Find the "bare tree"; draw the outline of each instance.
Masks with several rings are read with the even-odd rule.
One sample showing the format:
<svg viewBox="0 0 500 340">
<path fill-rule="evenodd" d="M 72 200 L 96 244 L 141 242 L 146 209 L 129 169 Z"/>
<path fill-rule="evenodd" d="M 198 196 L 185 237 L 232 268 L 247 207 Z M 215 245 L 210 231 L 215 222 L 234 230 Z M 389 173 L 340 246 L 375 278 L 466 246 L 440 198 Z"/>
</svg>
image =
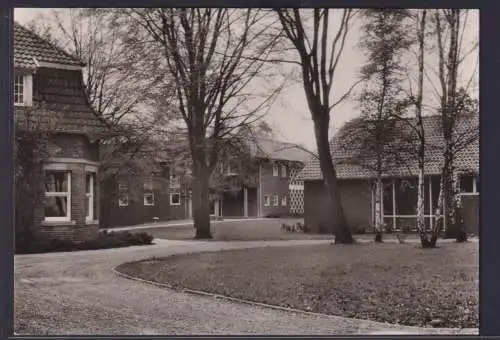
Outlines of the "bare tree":
<svg viewBox="0 0 500 340">
<path fill-rule="evenodd" d="M 331 92 L 339 62 L 343 52 L 349 28 L 355 13 L 352 9 L 346 9 L 341 11 L 339 27 L 333 37 L 329 36 L 330 26 L 330 16 L 334 11 L 327 8 L 312 9 L 312 18 L 303 15 L 300 9 L 280 9 L 276 10 L 286 36 L 292 44 L 299 56 L 299 63 L 301 67 L 302 81 L 308 105 L 313 121 L 320 166 L 332 208 L 329 211 L 330 223 L 334 233 L 336 243 L 350 243 L 354 242 L 343 210 L 338 182 L 330 151 L 329 138 L 330 115 L 333 108 L 345 99 L 359 82 L 352 85 L 350 89 L 335 102 L 331 103 Z M 312 28 L 305 27 L 312 21 Z"/>
<path fill-rule="evenodd" d="M 233 9 L 171 8 L 116 10 L 118 21 L 127 22 L 136 27 L 135 34 L 128 34 L 129 44 L 134 52 L 143 53 L 144 59 L 153 60 L 150 64 L 155 64 L 155 69 L 149 68 L 147 72 L 159 74 L 172 81 L 176 107 L 187 129 L 192 165 L 193 212 L 197 238 L 211 238 L 209 214 L 209 180 L 217 164 L 223 138 L 242 126 L 256 120 L 264 113 L 282 86 L 272 82 L 276 67 L 265 62 L 279 46 L 279 35 L 269 33 L 276 21 L 268 12 L 254 9 L 242 10 Z M 260 88 L 265 91 L 259 92 L 255 86 L 255 80 L 265 74 L 268 81 Z"/>
<path fill-rule="evenodd" d="M 443 200 L 438 209 L 439 216 L 442 209 L 444 213 L 445 228 L 448 235 L 456 238 L 457 242 L 467 241 L 467 237 L 461 216 L 459 193 L 459 183 L 454 163 L 455 157 L 460 145 L 464 145 L 464 141 L 471 142 L 470 137 L 479 135 L 472 130 L 465 134 L 465 139 L 457 134 L 457 125 L 462 113 L 460 109 L 462 105 L 461 101 L 470 96 L 466 95 L 459 96 L 459 86 L 458 82 L 459 68 L 465 57 L 477 49 L 477 43 L 474 44 L 470 50 L 463 53 L 463 38 L 466 27 L 468 10 L 458 9 L 442 9 L 434 11 L 434 21 L 438 55 L 438 71 L 441 120 L 441 126 L 445 144 L 443 154 L 444 162 L 442 170 L 442 192 L 440 196 Z M 474 74 L 466 85 L 461 92 L 467 93 Z M 478 131 L 478 126 L 471 129 Z"/>
</svg>

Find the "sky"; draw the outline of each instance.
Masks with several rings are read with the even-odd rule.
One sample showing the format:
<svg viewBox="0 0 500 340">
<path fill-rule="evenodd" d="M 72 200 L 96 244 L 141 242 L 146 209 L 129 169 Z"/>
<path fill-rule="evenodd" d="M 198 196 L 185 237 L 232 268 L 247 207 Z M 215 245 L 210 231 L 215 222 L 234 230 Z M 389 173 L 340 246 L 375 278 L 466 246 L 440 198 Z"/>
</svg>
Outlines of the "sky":
<svg viewBox="0 0 500 340">
<path fill-rule="evenodd" d="M 278 139 L 302 145 L 311 150 L 316 150 L 313 126 L 302 84 L 298 83 L 289 87 L 281 93 L 280 97 L 274 104 L 268 115 L 264 118 L 272 127 Z M 362 33 L 359 22 L 354 24 L 349 32 L 344 52 L 339 64 L 332 90 L 332 102 L 336 101 L 358 78 L 359 70 L 365 61 L 364 53 L 357 45 Z M 331 135 L 346 122 L 360 115 L 356 99 L 352 97 L 334 108 L 331 114 Z M 51 10 L 46 8 L 16 8 L 14 12 L 15 20 L 21 24 L 25 24 L 34 19 L 38 16 Z M 477 10 L 469 16 L 468 25 L 463 40 L 469 43 L 479 40 L 479 14 Z M 472 74 L 478 74 L 478 53 L 473 53 L 464 60 L 460 73 L 465 80 L 469 79 Z M 426 79 L 424 98 L 435 98 L 432 90 L 433 86 Z M 478 91 L 477 79 L 474 85 Z M 432 73 L 428 79 L 432 79 Z M 433 101 L 428 104 L 432 105 Z"/>
</svg>

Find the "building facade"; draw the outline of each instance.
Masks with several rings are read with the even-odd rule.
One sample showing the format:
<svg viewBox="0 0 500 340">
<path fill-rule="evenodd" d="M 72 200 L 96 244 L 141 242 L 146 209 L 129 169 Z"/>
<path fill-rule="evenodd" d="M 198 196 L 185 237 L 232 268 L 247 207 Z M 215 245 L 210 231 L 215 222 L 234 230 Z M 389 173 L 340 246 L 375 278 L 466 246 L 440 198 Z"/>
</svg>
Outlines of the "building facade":
<svg viewBox="0 0 500 340">
<path fill-rule="evenodd" d="M 370 232 L 374 231 L 375 213 L 375 176 L 373 171 L 355 161 L 356 145 L 351 144 L 347 147 L 342 147 L 343 134 L 349 132 L 342 128 L 330 143 L 339 183 L 342 203 L 348 224 L 354 230 Z M 381 205 L 383 220 L 386 230 L 416 230 L 417 204 L 417 182 L 418 166 L 416 160 L 410 158 L 406 162 L 390 166 L 383 174 L 383 192 Z M 456 127 L 456 135 L 469 142 L 455 154 L 455 177 L 460 188 L 465 227 L 469 232 L 477 234 L 479 230 L 479 116 L 475 114 L 461 118 Z M 424 212 L 426 225 L 431 228 L 435 222 L 440 190 L 440 176 L 443 163 L 443 151 L 444 141 L 440 131 L 440 116 L 428 116 L 423 118 L 426 140 L 426 155 L 424 189 Z M 299 176 L 305 183 L 304 201 L 305 205 L 305 223 L 315 231 L 324 232 L 330 231 L 326 214 L 329 209 L 328 199 L 322 179 L 319 163 L 316 159 L 311 159 L 306 164 Z M 409 128 L 410 125 L 403 125 L 402 129 Z"/>
<path fill-rule="evenodd" d="M 210 214 L 215 218 L 279 217 L 292 215 L 299 216 L 303 213 L 303 183 L 296 178 L 309 156 L 307 152 L 292 144 L 262 138 L 252 153 L 252 170 L 242 169 L 245 165 L 221 162 L 214 172 L 218 172 L 216 176 L 224 178 L 225 187 L 212 187 L 210 198 Z M 105 227 L 110 227 L 149 223 L 158 221 L 191 219 L 193 205 L 190 184 L 191 175 L 188 164 L 173 165 L 164 160 L 164 165 L 157 167 L 152 176 L 154 185 L 151 187 L 151 179 L 143 176 L 126 176 L 130 179 L 117 180 L 105 191 L 117 190 L 121 194 L 113 200 L 111 209 L 106 209 Z"/>
<path fill-rule="evenodd" d="M 82 75 L 84 64 L 61 49 L 52 45 L 21 25 L 14 23 L 14 116 L 17 135 L 33 135 L 37 132 L 43 132 L 48 138 L 46 142 L 47 157 L 43 161 L 43 191 L 34 208 L 33 218 L 28 227 L 36 240 L 59 239 L 85 240 L 96 235 L 99 228 L 99 188 L 98 184 L 99 168 L 99 140 L 105 131 L 105 127 L 97 117 L 90 106 L 85 93 Z"/>
</svg>

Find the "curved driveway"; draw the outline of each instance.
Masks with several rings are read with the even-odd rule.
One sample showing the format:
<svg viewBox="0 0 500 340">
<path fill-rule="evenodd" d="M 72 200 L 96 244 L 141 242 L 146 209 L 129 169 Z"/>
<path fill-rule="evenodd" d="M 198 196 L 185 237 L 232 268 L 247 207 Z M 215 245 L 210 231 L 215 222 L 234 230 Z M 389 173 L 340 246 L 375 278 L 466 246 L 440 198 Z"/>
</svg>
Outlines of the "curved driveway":
<svg viewBox="0 0 500 340">
<path fill-rule="evenodd" d="M 156 240 L 158 245 L 94 251 L 15 256 L 15 333 L 22 335 L 238 335 L 250 334 L 283 335 L 314 335 L 365 334 L 376 332 L 404 331 L 414 333 L 457 333 L 459 330 L 441 329 L 427 329 L 398 326 L 332 316 L 297 313 L 200 296 L 157 287 L 117 276 L 112 271 L 113 267 L 123 262 L 137 260 L 152 256 L 164 256 L 181 253 L 255 247 L 271 245 L 276 246 L 315 244 L 329 242 L 324 240 L 273 241 L 265 242 L 220 242 L 178 241 Z M 476 334 L 477 330 L 462 330 L 467 333 Z"/>
</svg>

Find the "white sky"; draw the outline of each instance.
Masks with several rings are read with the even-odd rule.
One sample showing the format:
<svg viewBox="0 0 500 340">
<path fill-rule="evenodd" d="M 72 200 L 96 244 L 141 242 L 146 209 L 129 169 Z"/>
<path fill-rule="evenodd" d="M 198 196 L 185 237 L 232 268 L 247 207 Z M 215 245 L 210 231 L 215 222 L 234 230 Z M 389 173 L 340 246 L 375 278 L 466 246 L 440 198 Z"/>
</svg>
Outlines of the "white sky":
<svg viewBox="0 0 500 340">
<path fill-rule="evenodd" d="M 274 105 L 272 110 L 265 119 L 275 131 L 278 137 L 283 140 L 301 144 L 312 150 L 316 150 L 313 127 L 303 89 L 301 83 L 286 89 Z M 352 83 L 356 81 L 358 72 L 364 61 L 363 53 L 357 46 L 361 33 L 359 24 L 355 24 L 349 33 L 344 52 L 334 81 L 333 92 L 333 101 L 346 91 Z M 345 101 L 333 110 L 331 122 L 332 133 L 346 122 L 360 114 L 354 99 Z M 15 21 L 24 24 L 34 19 L 42 13 L 50 11 L 52 9 L 16 8 L 14 11 Z M 469 24 L 464 36 L 464 41 L 469 42 L 477 41 L 479 37 L 479 11 L 475 10 L 469 17 Z M 464 79 L 469 79 L 471 74 L 478 74 L 479 70 L 475 68 L 478 61 L 478 53 L 474 53 L 467 58 L 462 65 L 460 72 Z M 428 92 L 423 96 L 434 99 L 430 85 L 427 81 L 426 88 Z M 478 90 L 477 79 L 474 83 L 476 94 Z"/>
</svg>

